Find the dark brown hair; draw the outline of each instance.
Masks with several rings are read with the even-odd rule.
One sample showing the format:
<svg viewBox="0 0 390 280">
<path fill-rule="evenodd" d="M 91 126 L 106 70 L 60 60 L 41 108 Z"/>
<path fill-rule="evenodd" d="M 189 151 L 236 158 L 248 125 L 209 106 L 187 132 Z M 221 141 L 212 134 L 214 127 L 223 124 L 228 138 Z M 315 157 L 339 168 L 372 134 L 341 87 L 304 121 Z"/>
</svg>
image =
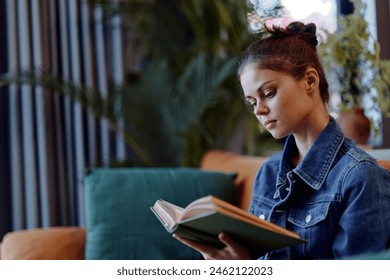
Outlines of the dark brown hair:
<svg viewBox="0 0 390 280">
<path fill-rule="evenodd" d="M 247 49 L 244 53 L 240 61 L 238 71 L 238 78 L 242 73 L 243 69 L 249 64 L 256 63 L 261 68 L 285 73 L 297 79 L 303 78 L 307 67 L 313 67 L 318 73 L 320 79 L 319 86 L 321 97 L 325 105 L 329 99 L 328 83 L 316 49 L 318 42 L 316 36 L 316 27 L 314 23 L 304 24 L 300 22 L 293 22 L 284 28 L 275 26 L 271 27 L 265 26 L 266 31 L 270 34 L 265 37 L 254 41 Z"/>
</svg>

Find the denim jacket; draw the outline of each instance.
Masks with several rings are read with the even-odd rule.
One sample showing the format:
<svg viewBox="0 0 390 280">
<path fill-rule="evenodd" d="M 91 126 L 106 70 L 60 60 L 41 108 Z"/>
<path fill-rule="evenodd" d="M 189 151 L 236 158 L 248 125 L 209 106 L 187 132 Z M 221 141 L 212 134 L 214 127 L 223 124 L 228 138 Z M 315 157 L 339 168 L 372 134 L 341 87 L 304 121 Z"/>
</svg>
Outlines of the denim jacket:
<svg viewBox="0 0 390 280">
<path fill-rule="evenodd" d="M 321 133 L 304 158 L 297 167 L 291 169 L 290 162 L 291 155 L 296 149 L 295 138 L 291 135 L 287 138 L 283 152 L 276 155 L 263 164 L 255 177 L 252 201 L 249 211 L 259 217 L 280 225 L 299 234 L 301 238 L 307 239 L 308 243 L 271 251 L 260 258 L 265 259 L 335 259 L 384 250 L 388 243 L 390 235 L 390 175 L 389 171 L 377 165 L 375 160 L 362 150 L 356 147 L 352 141 L 345 137 L 333 118 Z"/>
</svg>

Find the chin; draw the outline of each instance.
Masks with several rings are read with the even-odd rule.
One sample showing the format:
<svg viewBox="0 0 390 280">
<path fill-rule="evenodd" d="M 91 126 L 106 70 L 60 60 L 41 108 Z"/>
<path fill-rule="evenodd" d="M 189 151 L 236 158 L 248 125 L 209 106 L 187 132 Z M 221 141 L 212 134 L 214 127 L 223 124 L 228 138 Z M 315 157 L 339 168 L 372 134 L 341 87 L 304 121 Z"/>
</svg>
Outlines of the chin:
<svg viewBox="0 0 390 280">
<path fill-rule="evenodd" d="M 278 140 L 281 139 L 282 139 L 288 136 L 288 133 L 281 133 L 277 131 L 269 131 L 273 138 Z"/>
</svg>

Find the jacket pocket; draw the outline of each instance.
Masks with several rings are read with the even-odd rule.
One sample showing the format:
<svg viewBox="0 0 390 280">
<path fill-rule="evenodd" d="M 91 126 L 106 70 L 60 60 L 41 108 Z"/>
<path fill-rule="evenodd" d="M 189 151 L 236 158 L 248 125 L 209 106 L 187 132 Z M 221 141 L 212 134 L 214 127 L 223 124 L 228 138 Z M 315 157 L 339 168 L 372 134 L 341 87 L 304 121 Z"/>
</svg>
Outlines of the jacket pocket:
<svg viewBox="0 0 390 280">
<path fill-rule="evenodd" d="M 329 201 L 322 202 L 317 202 L 313 204 L 306 204 L 295 207 L 291 209 L 288 217 L 288 221 L 293 224 L 301 228 L 306 228 L 311 227 L 325 220 L 328 214 L 331 202 Z"/>
<path fill-rule="evenodd" d="M 249 212 L 253 214 L 261 219 L 265 220 L 269 219 L 270 214 L 273 206 L 271 202 L 266 199 L 256 198 L 258 197 L 254 196 L 252 203 L 250 207 Z"/>
</svg>

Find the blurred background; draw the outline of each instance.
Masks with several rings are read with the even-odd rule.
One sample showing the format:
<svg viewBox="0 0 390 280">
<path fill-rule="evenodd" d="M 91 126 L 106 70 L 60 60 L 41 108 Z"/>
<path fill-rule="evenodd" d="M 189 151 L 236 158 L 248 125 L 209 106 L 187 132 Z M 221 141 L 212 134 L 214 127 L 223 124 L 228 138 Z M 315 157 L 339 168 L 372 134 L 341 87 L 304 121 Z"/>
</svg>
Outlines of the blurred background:
<svg viewBox="0 0 390 280">
<path fill-rule="evenodd" d="M 263 34 L 248 22 L 248 13 L 255 11 L 265 17 L 284 20 L 280 13 L 288 11 L 289 18 L 315 23 L 326 33 L 334 33 L 338 26 L 337 16 L 353 13 L 353 5 L 347 0 L 256 1 L 236 0 L 121 0 L 92 1 L 74 0 L 0 0 L 0 73 L 2 77 L 0 91 L 0 239 L 8 231 L 28 228 L 69 225 L 84 226 L 82 178 L 88 169 L 97 167 L 132 166 L 186 166 L 197 167 L 202 155 L 209 149 L 222 149 L 244 154 L 268 156 L 281 149 L 284 141 L 276 141 L 261 129 L 242 101 L 240 87 L 236 77 L 236 67 L 241 53 L 250 42 Z M 381 45 L 381 57 L 390 59 L 390 36 L 389 32 L 390 0 L 367 0 L 366 18 L 371 32 Z M 389 121 L 385 119 L 383 128 L 376 139 L 375 147 L 389 147 Z"/>
</svg>

